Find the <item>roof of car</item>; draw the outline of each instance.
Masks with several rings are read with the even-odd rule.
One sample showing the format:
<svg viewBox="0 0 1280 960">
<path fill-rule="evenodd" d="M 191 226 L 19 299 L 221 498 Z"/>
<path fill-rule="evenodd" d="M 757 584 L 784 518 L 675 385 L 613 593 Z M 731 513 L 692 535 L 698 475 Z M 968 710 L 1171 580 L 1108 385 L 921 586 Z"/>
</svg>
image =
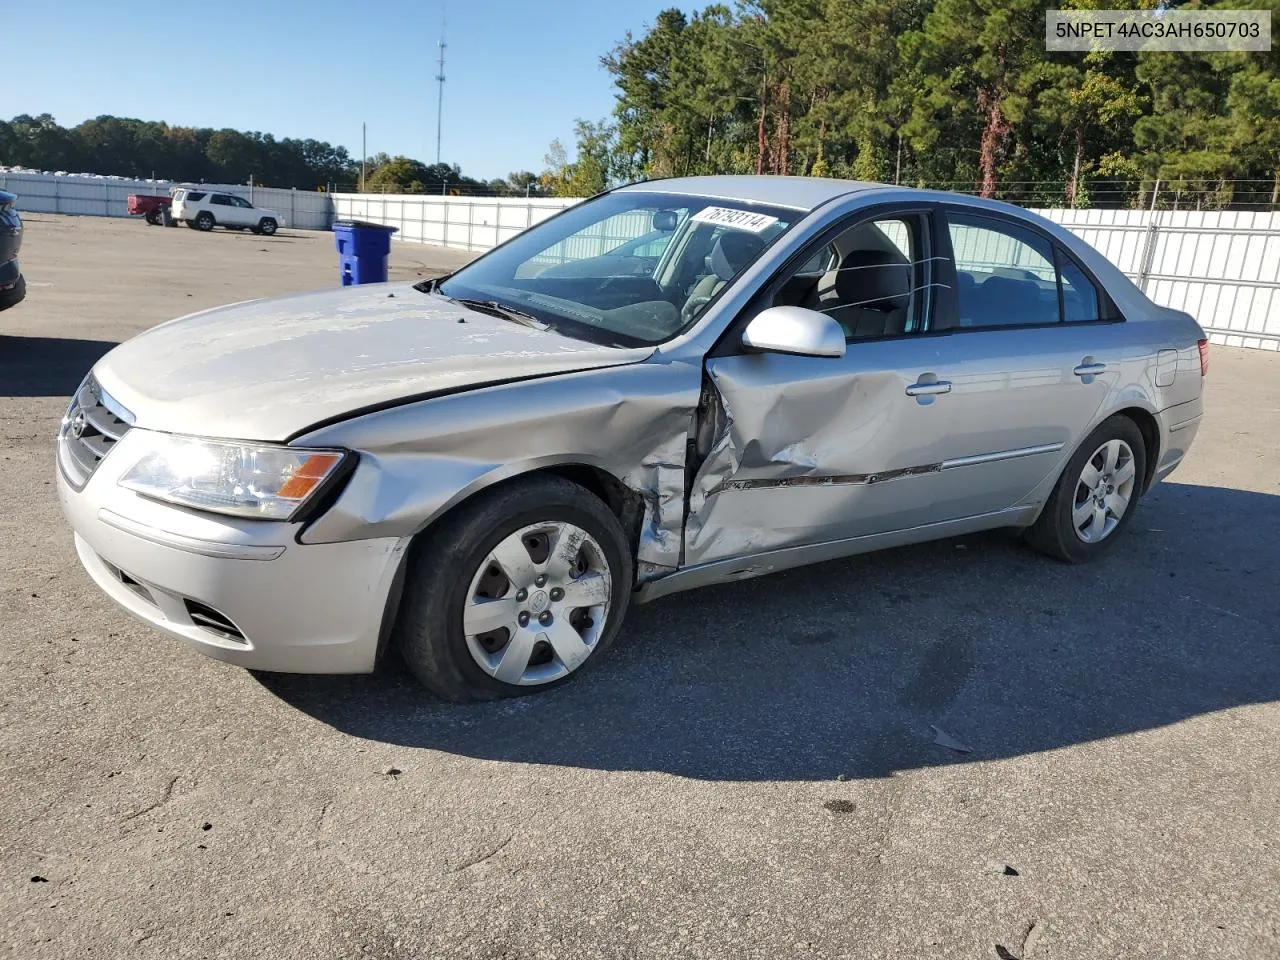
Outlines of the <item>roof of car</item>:
<svg viewBox="0 0 1280 960">
<path fill-rule="evenodd" d="M 627 191 L 657 192 L 752 202 L 809 211 L 837 197 L 885 186 L 874 182 L 820 178 L 769 175 L 771 176 L 713 176 L 661 179 L 632 184 L 619 189 Z"/>
</svg>

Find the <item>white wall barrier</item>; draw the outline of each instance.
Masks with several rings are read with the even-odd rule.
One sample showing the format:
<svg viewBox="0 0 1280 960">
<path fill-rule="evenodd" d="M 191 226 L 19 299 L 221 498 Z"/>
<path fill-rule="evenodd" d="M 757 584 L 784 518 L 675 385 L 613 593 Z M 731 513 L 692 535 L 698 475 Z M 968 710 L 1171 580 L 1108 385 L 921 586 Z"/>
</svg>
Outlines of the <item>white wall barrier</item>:
<svg viewBox="0 0 1280 960">
<path fill-rule="evenodd" d="M 1094 246 L 1139 285 L 1154 302 L 1190 313 L 1210 334 L 1214 343 L 1280 351 L 1280 212 L 1230 211 L 1154 211 L 1054 209 L 1039 211 Z"/>
<path fill-rule="evenodd" d="M 167 195 L 171 187 L 179 184 L 161 180 L 133 180 L 31 173 L 0 172 L 0 188 L 18 195 L 18 209 L 22 212 L 121 217 L 128 216 L 127 199 L 130 194 Z M 333 205 L 331 195 L 293 189 L 251 187 L 247 185 L 201 184 L 204 188 L 239 195 L 260 206 L 272 209 L 282 217 L 286 226 L 301 229 L 328 229 L 333 219 Z"/>
<path fill-rule="evenodd" d="M 1100 250 L 1158 303 L 1194 315 L 1216 343 L 1280 351 L 1280 212 L 1222 211 L 1166 211 L 1047 209 L 1035 212 L 1059 223 Z M 398 227 L 398 239 L 483 251 L 579 200 L 564 199 L 476 198 L 335 194 L 334 203 L 337 217 L 367 220 Z M 591 250 L 578 255 L 596 255 L 604 250 Z"/>
<path fill-rule="evenodd" d="M 531 226 L 580 201 L 566 198 L 497 198 L 414 195 L 333 194 L 335 218 L 362 220 L 394 226 L 398 229 L 397 239 L 478 251 L 488 250 Z"/>
<path fill-rule="evenodd" d="M 1138 284 L 1156 302 L 1194 315 L 1216 343 L 1280 351 L 1280 212 L 1226 211 L 1166 211 L 1047 209 L 1036 212 L 1063 225 L 1097 248 Z M 330 194 L 254 187 L 251 201 L 278 211 L 291 228 L 328 229 L 335 219 L 359 219 L 397 227 L 396 239 L 483 252 L 580 200 L 560 198 L 498 198 L 415 195 Z M 42 174 L 0 172 L 0 188 L 19 194 L 18 210 L 86 215 L 124 216 L 129 193 L 167 194 L 168 181 L 134 181 Z M 552 253 L 571 259 L 604 251 L 612 234 L 606 228 L 592 243 Z M 249 198 L 251 189 L 243 185 L 205 185 Z"/>
</svg>

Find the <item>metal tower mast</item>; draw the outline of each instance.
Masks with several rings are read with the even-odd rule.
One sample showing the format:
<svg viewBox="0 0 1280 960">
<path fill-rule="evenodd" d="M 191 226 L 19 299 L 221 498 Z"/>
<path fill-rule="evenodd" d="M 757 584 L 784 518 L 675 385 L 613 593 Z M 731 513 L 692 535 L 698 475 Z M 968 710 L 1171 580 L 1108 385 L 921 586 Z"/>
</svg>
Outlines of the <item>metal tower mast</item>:
<svg viewBox="0 0 1280 960">
<path fill-rule="evenodd" d="M 438 84 L 437 131 L 437 143 L 436 162 L 438 165 L 441 161 L 442 111 L 444 83 L 446 79 L 445 72 L 445 52 L 447 44 L 442 37 L 439 43 L 439 71 L 435 77 Z"/>
</svg>

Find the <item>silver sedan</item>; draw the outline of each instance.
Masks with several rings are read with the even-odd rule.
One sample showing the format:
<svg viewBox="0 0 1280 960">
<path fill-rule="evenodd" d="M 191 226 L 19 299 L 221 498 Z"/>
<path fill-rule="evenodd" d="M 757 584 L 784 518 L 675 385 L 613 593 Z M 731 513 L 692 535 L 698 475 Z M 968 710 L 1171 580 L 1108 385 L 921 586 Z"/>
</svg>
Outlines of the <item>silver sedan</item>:
<svg viewBox="0 0 1280 960">
<path fill-rule="evenodd" d="M 949 194 L 829 179 L 714 177 L 635 184 L 571 207 L 447 277 L 423 283 L 368 286 L 224 307 L 164 324 L 116 348 L 97 364 L 70 404 L 58 438 L 58 490 L 85 570 L 114 600 L 151 625 L 216 658 L 258 670 L 329 673 L 370 671 L 391 646 L 428 688 L 449 699 L 491 698 L 549 688 L 601 658 L 632 602 L 842 556 L 997 527 L 1022 528 L 1031 546 L 1070 563 L 1101 558 L 1131 521 L 1141 495 L 1182 461 L 1199 424 L 1207 340 L 1191 316 L 1156 306 L 1098 252 L 1056 225 L 1010 205 Z"/>
</svg>

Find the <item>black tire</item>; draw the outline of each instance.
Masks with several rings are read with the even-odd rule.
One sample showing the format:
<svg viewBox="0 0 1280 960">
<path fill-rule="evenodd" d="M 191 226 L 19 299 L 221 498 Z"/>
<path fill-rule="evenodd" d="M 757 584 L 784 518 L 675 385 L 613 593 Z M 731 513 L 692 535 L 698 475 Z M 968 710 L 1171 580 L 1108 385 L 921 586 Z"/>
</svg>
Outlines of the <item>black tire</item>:
<svg viewBox="0 0 1280 960">
<path fill-rule="evenodd" d="M 277 221 L 273 218 L 265 217 L 260 220 L 257 231 L 266 236 L 271 236 L 275 234 L 278 228 Z"/>
<path fill-rule="evenodd" d="M 211 231 L 215 225 L 215 218 L 209 211 L 201 211 L 197 216 L 195 220 L 195 228 L 202 231 Z"/>
<path fill-rule="evenodd" d="M 1030 545 L 1049 556 L 1068 563 L 1084 563 L 1098 559 L 1110 552 L 1136 512 L 1146 476 L 1147 451 L 1142 433 L 1132 419 L 1123 415 L 1115 415 L 1102 423 L 1083 441 L 1064 469 L 1039 518 L 1026 532 L 1025 538 Z M 1077 532 L 1072 516 L 1078 489 L 1086 465 L 1100 447 L 1112 440 L 1122 440 L 1132 452 L 1134 473 L 1133 487 L 1127 507 L 1112 530 L 1097 542 L 1086 542 Z"/>
<path fill-rule="evenodd" d="M 0 311 L 6 310 L 16 305 L 26 298 L 26 282 L 24 277 L 20 273 L 14 286 L 8 290 L 0 291 Z"/>
<path fill-rule="evenodd" d="M 153 226 L 161 224 L 161 215 L 159 209 L 152 209 L 145 214 L 145 219 L 148 224 Z"/>
<path fill-rule="evenodd" d="M 467 503 L 420 537 L 408 557 L 403 597 L 392 638 L 408 667 L 421 683 L 438 696 L 452 701 L 485 700 L 536 693 L 565 683 L 599 660 L 618 632 L 627 610 L 633 583 L 633 561 L 626 536 L 616 516 L 599 498 L 576 484 L 557 476 L 541 475 L 510 482 Z M 471 581 L 490 552 L 504 538 L 526 526 L 555 521 L 574 523 L 594 538 L 606 557 L 612 580 L 608 619 L 590 655 L 574 670 L 556 680 L 528 686 L 505 683 L 486 673 L 472 656 L 463 630 L 462 615 Z"/>
</svg>

